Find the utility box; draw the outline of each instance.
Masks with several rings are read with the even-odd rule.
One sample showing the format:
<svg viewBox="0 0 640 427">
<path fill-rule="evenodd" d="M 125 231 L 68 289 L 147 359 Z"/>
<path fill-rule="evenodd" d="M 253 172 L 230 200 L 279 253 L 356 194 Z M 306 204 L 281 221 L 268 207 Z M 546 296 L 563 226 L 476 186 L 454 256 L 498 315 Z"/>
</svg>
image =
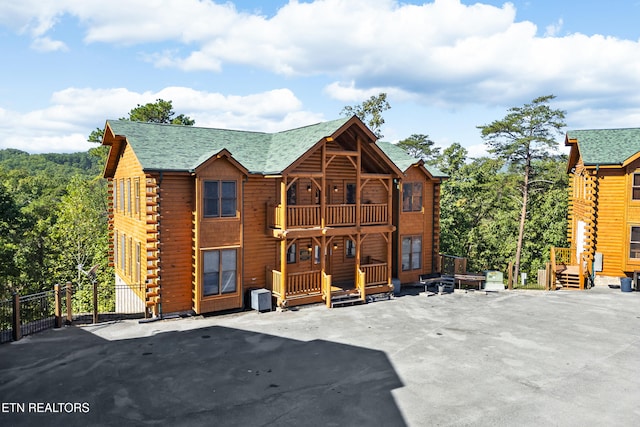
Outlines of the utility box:
<svg viewBox="0 0 640 427">
<path fill-rule="evenodd" d="M 271 311 L 271 292 L 266 289 L 256 289 L 251 291 L 251 307 L 256 310 L 260 312 L 267 311 Z"/>
<path fill-rule="evenodd" d="M 503 281 L 503 273 L 499 271 L 486 271 L 485 274 L 486 279 L 485 281 L 484 290 L 491 291 L 499 291 L 505 289 Z"/>
</svg>

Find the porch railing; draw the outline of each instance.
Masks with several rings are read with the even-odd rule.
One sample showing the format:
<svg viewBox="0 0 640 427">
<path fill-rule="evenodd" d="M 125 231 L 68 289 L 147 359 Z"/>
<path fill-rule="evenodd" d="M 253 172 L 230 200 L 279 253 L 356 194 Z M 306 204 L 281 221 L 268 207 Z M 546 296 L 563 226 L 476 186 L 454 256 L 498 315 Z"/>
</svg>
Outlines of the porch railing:
<svg viewBox="0 0 640 427">
<path fill-rule="evenodd" d="M 388 283 L 387 263 L 378 263 L 374 264 L 360 265 L 360 270 L 364 273 L 365 277 L 365 286 L 374 285 L 384 284 Z"/>
<path fill-rule="evenodd" d="M 271 270 L 270 280 L 271 290 L 274 295 L 283 299 L 290 297 L 304 295 L 320 295 L 323 291 L 323 286 L 328 280 L 330 289 L 330 277 L 320 271 L 310 271 L 294 273 L 288 273 L 286 279 L 283 277 L 281 272 L 276 270 Z"/>
</svg>

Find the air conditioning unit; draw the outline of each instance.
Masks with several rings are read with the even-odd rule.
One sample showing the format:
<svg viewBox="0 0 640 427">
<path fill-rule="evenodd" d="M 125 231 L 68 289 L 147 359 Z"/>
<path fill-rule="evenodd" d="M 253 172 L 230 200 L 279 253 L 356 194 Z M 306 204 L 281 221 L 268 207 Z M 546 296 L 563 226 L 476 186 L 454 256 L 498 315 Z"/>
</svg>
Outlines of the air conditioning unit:
<svg viewBox="0 0 640 427">
<path fill-rule="evenodd" d="M 251 307 L 256 310 L 260 312 L 265 311 L 271 311 L 271 302 L 272 300 L 270 291 L 266 289 L 256 289 L 251 291 Z"/>
</svg>

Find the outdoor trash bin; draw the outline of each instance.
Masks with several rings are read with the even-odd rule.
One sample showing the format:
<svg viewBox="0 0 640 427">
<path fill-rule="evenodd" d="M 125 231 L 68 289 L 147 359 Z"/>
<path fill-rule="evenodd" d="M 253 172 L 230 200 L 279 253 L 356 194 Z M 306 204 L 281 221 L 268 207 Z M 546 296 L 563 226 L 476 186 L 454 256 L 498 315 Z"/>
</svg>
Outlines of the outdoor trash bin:
<svg viewBox="0 0 640 427">
<path fill-rule="evenodd" d="M 626 277 L 620 279 L 620 283 L 621 291 L 624 292 L 631 292 L 632 290 L 632 279 L 630 278 L 626 278 Z"/>
</svg>

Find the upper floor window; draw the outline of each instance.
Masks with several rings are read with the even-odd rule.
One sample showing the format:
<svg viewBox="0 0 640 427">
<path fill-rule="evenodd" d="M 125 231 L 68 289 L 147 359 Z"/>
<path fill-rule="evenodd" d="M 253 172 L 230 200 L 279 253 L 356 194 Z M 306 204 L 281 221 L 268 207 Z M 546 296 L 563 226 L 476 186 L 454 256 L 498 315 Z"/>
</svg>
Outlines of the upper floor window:
<svg viewBox="0 0 640 427">
<path fill-rule="evenodd" d="M 640 226 L 632 226 L 630 236 L 630 249 L 629 258 L 634 259 L 640 259 Z"/>
<path fill-rule="evenodd" d="M 403 211 L 408 212 L 422 211 L 422 182 L 411 182 L 403 184 Z"/>
<path fill-rule="evenodd" d="M 347 183 L 346 186 L 346 192 L 345 196 L 346 200 L 346 204 L 355 204 L 356 202 L 356 188 L 355 183 Z"/>
<path fill-rule="evenodd" d="M 293 243 L 288 247 L 286 255 L 287 262 L 288 264 L 295 263 L 296 263 L 296 245 L 297 244 Z"/>
<path fill-rule="evenodd" d="M 297 203 L 297 183 L 295 182 L 291 184 L 287 190 L 287 199 L 286 201 L 287 205 L 296 205 Z"/>
<path fill-rule="evenodd" d="M 141 202 L 140 197 L 140 178 L 136 177 L 133 182 L 134 188 L 134 197 L 135 201 L 134 206 L 134 213 L 139 216 L 141 207 L 140 202 Z"/>
<path fill-rule="evenodd" d="M 640 173 L 634 173 L 633 175 L 632 190 L 632 200 L 640 200 Z"/>
<path fill-rule="evenodd" d="M 125 209 L 125 186 L 124 179 L 120 179 L 119 184 L 119 188 L 120 198 L 119 203 L 119 207 L 123 212 Z"/>
<path fill-rule="evenodd" d="M 236 193 L 236 181 L 204 181 L 204 217 L 236 217 L 237 198 Z"/>
</svg>

